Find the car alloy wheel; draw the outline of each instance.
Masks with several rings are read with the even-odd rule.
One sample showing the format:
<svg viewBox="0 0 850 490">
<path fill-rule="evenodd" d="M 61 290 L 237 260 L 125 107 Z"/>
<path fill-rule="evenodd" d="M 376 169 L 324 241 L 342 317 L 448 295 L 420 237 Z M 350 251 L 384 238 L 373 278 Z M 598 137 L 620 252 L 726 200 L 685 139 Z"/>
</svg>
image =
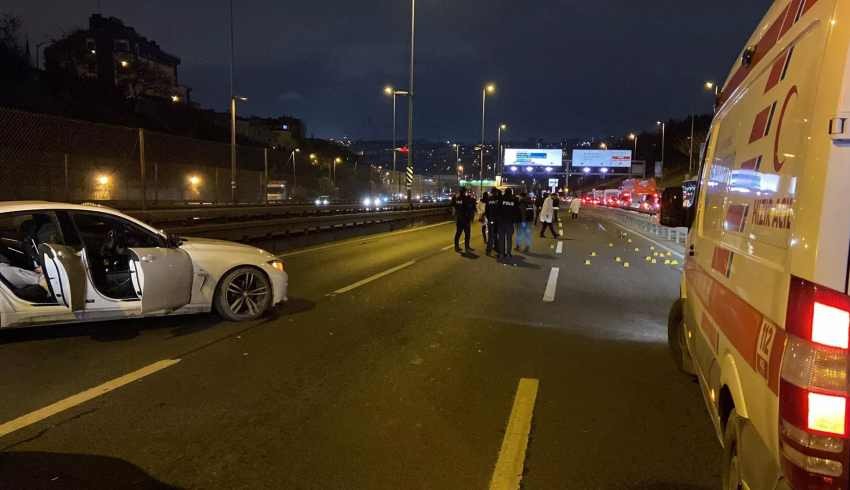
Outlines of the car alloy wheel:
<svg viewBox="0 0 850 490">
<path fill-rule="evenodd" d="M 243 267 L 230 272 L 223 280 L 220 286 L 216 305 L 216 309 L 220 315 L 229 320 L 234 321 L 252 320 L 261 316 L 268 308 L 272 299 L 272 290 L 268 279 L 264 273 L 257 269 L 250 267 Z"/>
</svg>

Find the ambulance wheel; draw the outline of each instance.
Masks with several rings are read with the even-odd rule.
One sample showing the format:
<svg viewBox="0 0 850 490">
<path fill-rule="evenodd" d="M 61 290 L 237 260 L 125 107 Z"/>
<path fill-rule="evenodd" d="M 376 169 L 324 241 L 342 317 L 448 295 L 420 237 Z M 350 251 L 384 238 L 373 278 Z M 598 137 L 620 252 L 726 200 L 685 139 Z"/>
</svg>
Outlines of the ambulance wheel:
<svg viewBox="0 0 850 490">
<path fill-rule="evenodd" d="M 733 408 L 729 416 L 726 426 L 724 436 L 724 447 L 722 465 L 722 490 L 737 490 L 745 488 L 742 475 L 742 463 L 738 448 L 742 421 Z"/>
<path fill-rule="evenodd" d="M 679 370 L 687 374 L 692 375 L 696 374 L 692 359 L 687 348 L 684 320 L 684 299 L 679 299 L 672 305 L 668 318 L 668 345 L 676 365 Z"/>
</svg>

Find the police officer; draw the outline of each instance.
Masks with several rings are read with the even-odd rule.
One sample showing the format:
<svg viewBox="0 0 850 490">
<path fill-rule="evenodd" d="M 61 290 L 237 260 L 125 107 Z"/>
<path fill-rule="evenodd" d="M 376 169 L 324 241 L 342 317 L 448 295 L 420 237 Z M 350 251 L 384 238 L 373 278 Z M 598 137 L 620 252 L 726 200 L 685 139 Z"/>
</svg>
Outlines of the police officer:
<svg viewBox="0 0 850 490">
<path fill-rule="evenodd" d="M 465 251 L 469 252 L 473 250 L 470 245 L 471 223 L 475 216 L 476 208 L 476 204 L 475 199 L 467 195 L 466 189 L 462 187 L 457 195 L 452 198 L 452 205 L 456 221 L 456 231 L 454 241 L 455 251 L 460 252 L 459 240 L 462 232 L 464 235 Z"/>
<path fill-rule="evenodd" d="M 499 253 L 497 246 L 499 242 L 498 236 L 499 236 L 498 227 L 501 192 L 498 188 L 493 188 L 489 195 L 489 198 L 486 204 L 485 211 L 485 217 L 487 225 L 487 238 L 488 238 L 486 250 L 487 256 L 495 249 Z"/>
<path fill-rule="evenodd" d="M 513 193 L 511 188 L 505 190 L 500 199 L 499 207 L 498 228 L 498 241 L 497 254 L 502 258 L 512 257 L 512 252 L 514 229 L 515 224 L 519 219 L 519 204 Z"/>
</svg>

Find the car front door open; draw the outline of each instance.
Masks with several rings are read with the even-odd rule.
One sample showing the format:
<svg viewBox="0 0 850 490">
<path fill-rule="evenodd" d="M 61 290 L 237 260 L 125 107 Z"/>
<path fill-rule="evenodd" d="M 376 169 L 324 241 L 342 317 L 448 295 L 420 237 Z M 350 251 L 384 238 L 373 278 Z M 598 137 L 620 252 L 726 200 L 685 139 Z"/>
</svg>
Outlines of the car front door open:
<svg viewBox="0 0 850 490">
<path fill-rule="evenodd" d="M 193 266 L 190 256 L 184 250 L 177 248 L 156 247 L 154 248 L 130 248 L 130 259 L 131 278 L 137 295 L 141 298 L 143 314 L 164 311 L 173 311 L 189 303 L 191 299 L 191 295 L 193 280 Z"/>
</svg>

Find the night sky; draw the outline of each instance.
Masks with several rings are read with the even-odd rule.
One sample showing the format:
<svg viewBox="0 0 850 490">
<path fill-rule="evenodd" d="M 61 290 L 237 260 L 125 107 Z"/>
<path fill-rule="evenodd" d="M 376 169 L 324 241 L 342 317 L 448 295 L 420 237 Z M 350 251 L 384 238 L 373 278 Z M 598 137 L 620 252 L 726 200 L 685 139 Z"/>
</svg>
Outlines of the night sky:
<svg viewBox="0 0 850 490">
<path fill-rule="evenodd" d="M 712 98 L 701 89 L 705 79 L 724 80 L 744 43 L 772 2 L 767 0 L 417 0 L 417 82 L 416 138 L 474 141 L 480 138 L 481 85 L 486 81 L 496 82 L 500 90 L 488 103 L 488 132 L 494 134 L 498 119 L 510 123 L 510 140 L 548 139 L 622 133 L 650 126 L 661 117 L 681 117 L 692 111 L 710 112 Z M 406 89 L 410 6 L 408 0 L 329 0 L 295 1 L 245 0 L 236 2 L 236 91 L 250 99 L 241 112 L 265 116 L 291 114 L 305 119 L 309 133 L 318 137 L 388 139 L 391 133 L 391 102 L 381 91 L 387 82 Z M 116 16 L 182 59 L 181 82 L 193 87 L 193 98 L 204 106 L 225 110 L 228 98 L 228 4 L 226 0 L 100 0 L 102 14 Z M 98 1 L 5 0 L 0 10 L 19 14 L 32 44 L 87 25 L 88 16 L 98 9 Z M 399 111 L 400 129 L 404 126 L 405 111 Z"/>
</svg>

